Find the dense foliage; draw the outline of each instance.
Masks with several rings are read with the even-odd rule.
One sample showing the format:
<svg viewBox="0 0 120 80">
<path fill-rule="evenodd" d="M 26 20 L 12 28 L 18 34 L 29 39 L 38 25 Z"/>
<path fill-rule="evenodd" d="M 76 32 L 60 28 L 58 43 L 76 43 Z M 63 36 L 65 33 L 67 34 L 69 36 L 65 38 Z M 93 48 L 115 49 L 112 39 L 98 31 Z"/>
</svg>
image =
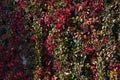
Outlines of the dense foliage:
<svg viewBox="0 0 120 80">
<path fill-rule="evenodd" d="M 120 0 L 110 0 L 112 1 L 106 0 L 1 0 L 0 3 L 0 80 L 119 80 L 120 78 L 120 47 Z"/>
</svg>

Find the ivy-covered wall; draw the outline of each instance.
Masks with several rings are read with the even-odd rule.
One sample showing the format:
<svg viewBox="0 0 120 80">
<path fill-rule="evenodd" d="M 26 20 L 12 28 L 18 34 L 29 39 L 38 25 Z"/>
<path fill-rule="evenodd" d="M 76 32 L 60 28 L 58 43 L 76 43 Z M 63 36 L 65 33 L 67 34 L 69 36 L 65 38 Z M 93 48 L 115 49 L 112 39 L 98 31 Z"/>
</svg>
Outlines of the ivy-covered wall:
<svg viewBox="0 0 120 80">
<path fill-rule="evenodd" d="M 0 80 L 119 80 L 120 78 L 120 47 L 120 0 L 0 0 Z"/>
</svg>

